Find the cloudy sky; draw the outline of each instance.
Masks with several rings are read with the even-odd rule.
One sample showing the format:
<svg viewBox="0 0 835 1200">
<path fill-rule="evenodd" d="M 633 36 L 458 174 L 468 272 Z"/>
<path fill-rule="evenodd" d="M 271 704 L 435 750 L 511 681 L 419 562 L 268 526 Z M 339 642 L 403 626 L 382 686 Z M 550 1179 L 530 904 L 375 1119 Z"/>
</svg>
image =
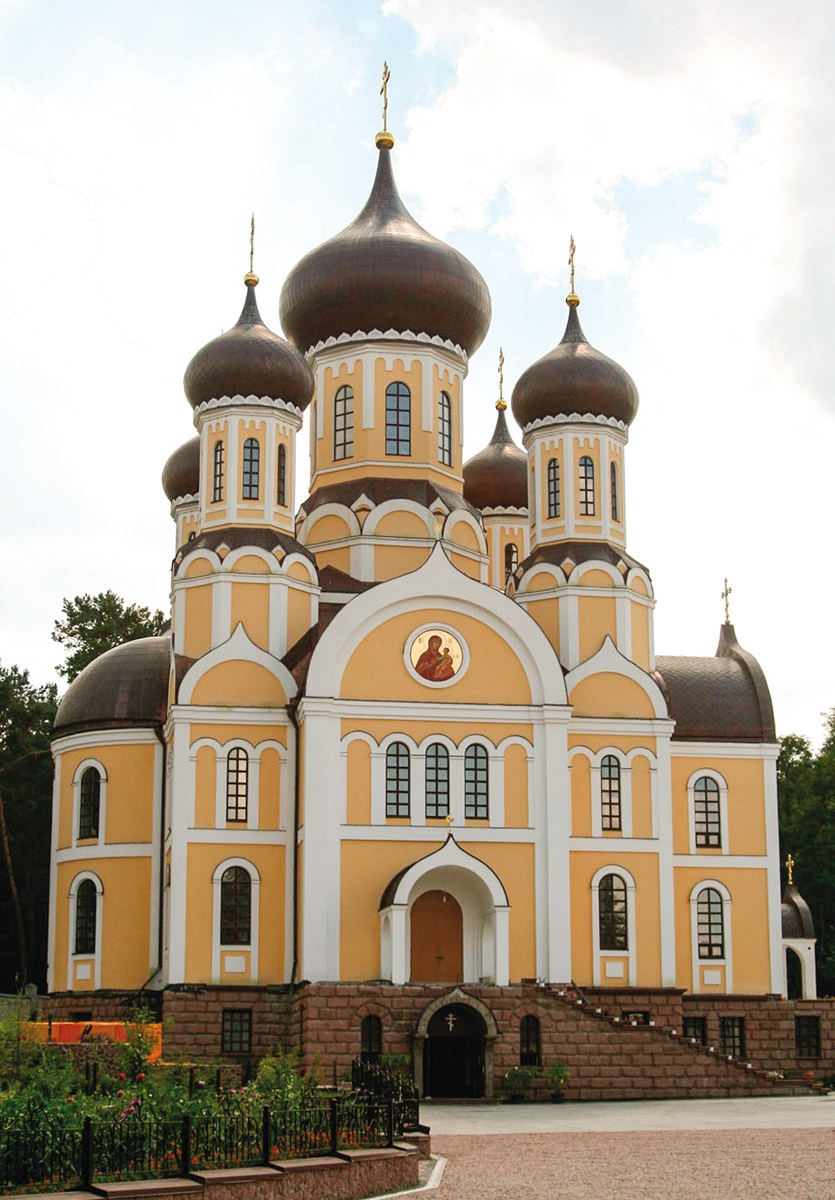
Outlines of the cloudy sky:
<svg viewBox="0 0 835 1200">
<path fill-rule="evenodd" d="M 627 461 L 629 549 L 651 569 L 657 593 L 656 647 L 662 653 L 713 654 L 718 637 L 723 577 L 732 584 L 731 612 L 740 642 L 758 656 L 771 683 L 779 732 L 800 731 L 819 741 L 822 711 L 835 705 L 830 458 L 835 440 L 835 262 L 831 209 L 835 170 L 833 23 L 826 0 L 718 0 L 672 5 L 656 0 L 456 0 L 255 0 L 237 7 L 208 0 L 0 0 L 0 493 L 3 507 L 0 660 L 29 668 L 34 682 L 51 680 L 62 653 L 49 637 L 63 597 L 113 588 L 130 600 L 166 608 L 174 532 L 158 479 L 167 454 L 194 433 L 180 380 L 192 353 L 238 318 L 251 210 L 256 212 L 261 315 L 275 329 L 282 279 L 300 255 L 347 224 L 363 204 L 374 173 L 381 62 L 392 66 L 389 115 L 399 187 L 416 218 L 465 252 L 484 274 L 493 296 L 494 323 L 467 379 L 467 454 L 481 448 L 493 428 L 498 346 L 505 347 L 507 387 L 563 334 L 569 234 L 577 239 L 577 285 L 586 337 L 629 369 L 642 395 Z"/>
</svg>

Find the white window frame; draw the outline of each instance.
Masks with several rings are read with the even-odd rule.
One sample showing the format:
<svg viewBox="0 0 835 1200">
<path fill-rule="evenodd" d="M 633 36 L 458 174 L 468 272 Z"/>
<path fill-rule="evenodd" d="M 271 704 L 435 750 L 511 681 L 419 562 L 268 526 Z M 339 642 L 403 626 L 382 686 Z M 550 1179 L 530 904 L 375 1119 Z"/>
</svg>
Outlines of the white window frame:
<svg viewBox="0 0 835 1200">
<path fill-rule="evenodd" d="M 728 817 L 728 789 L 726 781 L 720 773 L 711 768 L 700 768 L 692 773 L 687 783 L 689 846 L 691 855 L 729 854 Z M 695 799 L 695 784 L 702 777 L 708 777 L 717 783 L 719 791 L 720 829 L 721 846 L 717 847 L 697 847 L 696 842 Z"/>
<path fill-rule="evenodd" d="M 216 985 L 221 980 L 221 955 L 248 951 L 250 960 L 250 984 L 258 983 L 258 955 L 260 920 L 260 889 L 261 877 L 256 867 L 251 861 L 237 857 L 225 859 L 217 866 L 212 877 L 212 980 Z M 220 941 L 221 889 L 222 877 L 225 871 L 233 867 L 241 867 L 249 874 L 251 883 L 250 904 L 250 945 L 238 945 L 232 946 L 222 945 Z"/>
<path fill-rule="evenodd" d="M 108 778 L 106 770 L 100 760 L 91 757 L 85 759 L 77 766 L 72 779 L 72 834 L 71 843 L 73 847 L 102 847 L 105 843 L 107 782 Z M 96 769 L 100 776 L 98 837 L 94 839 L 79 839 L 79 834 L 81 779 L 88 768 Z"/>
<path fill-rule="evenodd" d="M 71 882 L 68 898 L 69 902 L 68 972 L 67 991 L 84 990 L 76 988 L 76 964 L 90 963 L 92 967 L 91 975 L 94 991 L 101 988 L 103 901 L 104 888 L 101 879 L 92 871 L 85 870 L 78 873 Z M 95 948 L 93 953 L 75 954 L 76 926 L 76 908 L 79 886 L 86 880 L 93 881 L 96 891 L 96 925 Z"/>
<path fill-rule="evenodd" d="M 616 747 L 606 747 L 593 754 L 589 754 L 591 783 L 592 815 L 592 836 L 600 838 L 610 837 L 632 838 L 632 812 L 631 759 Z M 602 761 L 607 756 L 614 756 L 620 764 L 620 791 L 621 827 L 619 831 L 603 830 L 602 817 L 602 783 L 601 779 Z"/>
<path fill-rule="evenodd" d="M 732 898 L 727 886 L 714 879 L 706 879 L 698 882 L 692 889 L 689 897 L 691 914 L 692 992 L 697 993 L 702 991 L 701 967 L 724 968 L 724 992 L 729 993 L 733 992 L 731 929 L 731 914 Z M 710 888 L 717 890 L 722 898 L 724 958 L 707 958 L 699 957 L 698 930 L 698 899 L 702 892 Z"/>
<path fill-rule="evenodd" d="M 606 986 L 637 987 L 636 920 L 636 886 L 634 878 L 627 869 L 615 863 L 598 868 L 591 881 L 592 897 L 593 975 L 594 987 Z M 626 951 L 601 950 L 599 920 L 599 890 L 602 879 L 610 874 L 617 875 L 626 884 L 627 924 L 628 947 Z M 622 960 L 627 968 L 626 979 L 615 980 L 611 977 L 604 978 L 601 966 L 601 958 Z"/>
</svg>

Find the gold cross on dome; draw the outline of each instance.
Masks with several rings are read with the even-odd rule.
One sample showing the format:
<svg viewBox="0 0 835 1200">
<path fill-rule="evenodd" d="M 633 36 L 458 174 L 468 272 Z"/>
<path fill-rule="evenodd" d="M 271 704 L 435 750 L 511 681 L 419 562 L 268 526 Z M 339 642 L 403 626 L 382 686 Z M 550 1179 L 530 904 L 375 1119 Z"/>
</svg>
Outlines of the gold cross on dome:
<svg viewBox="0 0 835 1200">
<path fill-rule="evenodd" d="M 573 235 L 570 235 L 570 241 L 568 263 L 570 270 L 570 293 L 574 294 L 575 286 L 575 267 L 574 262 L 576 247 L 575 241 Z"/>
<path fill-rule="evenodd" d="M 793 886 L 793 868 L 795 864 L 790 852 L 785 863 L 787 871 L 787 881 L 789 886 Z"/>
<path fill-rule="evenodd" d="M 255 224 L 254 211 L 251 216 L 250 239 L 250 265 L 249 269 L 251 274 L 253 273 L 254 253 L 254 246 Z"/>
<path fill-rule="evenodd" d="M 499 397 L 496 406 L 499 410 L 506 409 L 506 404 L 503 395 L 503 383 L 504 377 L 503 373 L 504 361 L 503 347 L 499 348 L 498 364 L 499 386 Z"/>
<path fill-rule="evenodd" d="M 382 78 L 382 83 L 380 93 L 383 97 L 382 118 L 382 127 L 384 131 L 387 130 L 387 114 L 388 100 L 387 89 L 390 78 L 390 70 L 386 61 L 384 64 Z"/>
<path fill-rule="evenodd" d="M 724 588 L 721 594 L 724 601 L 725 609 L 725 624 L 730 624 L 729 609 L 729 597 L 732 593 L 733 589 L 728 584 L 727 577 L 724 580 Z"/>
</svg>

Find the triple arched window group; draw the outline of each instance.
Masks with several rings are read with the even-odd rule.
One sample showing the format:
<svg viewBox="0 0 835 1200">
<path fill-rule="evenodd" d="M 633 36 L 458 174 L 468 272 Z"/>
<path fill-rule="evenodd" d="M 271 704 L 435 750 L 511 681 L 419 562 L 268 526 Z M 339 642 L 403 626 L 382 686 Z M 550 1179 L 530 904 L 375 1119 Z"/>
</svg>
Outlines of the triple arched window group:
<svg viewBox="0 0 835 1200">
<path fill-rule="evenodd" d="M 261 496 L 262 474 L 262 458 L 260 440 L 251 436 L 244 441 L 242 457 L 241 498 L 245 500 L 259 500 Z M 222 502 L 225 495 L 225 446 L 221 439 L 214 443 L 212 454 L 212 485 L 211 498 L 214 503 Z M 281 443 L 277 446 L 276 467 L 276 505 L 287 506 L 288 478 L 287 449 L 285 444 Z"/>
<path fill-rule="evenodd" d="M 412 452 L 411 430 L 412 426 L 412 399 L 410 387 L 402 381 L 394 381 L 387 386 L 385 396 L 385 442 L 386 454 L 396 456 L 409 456 Z M 354 454 L 355 400 L 353 388 L 349 385 L 341 385 L 334 395 L 333 455 L 335 461 L 351 458 Z M 443 465 L 452 466 L 452 402 L 448 392 L 440 391 L 437 403 L 438 460 Z"/>
<path fill-rule="evenodd" d="M 588 455 L 582 455 L 578 463 L 579 487 L 579 516 L 597 516 L 597 497 L 596 470 L 594 460 Z M 548 519 L 559 518 L 562 514 L 562 497 L 560 464 L 557 458 L 548 460 L 546 476 L 546 510 Z M 611 520 L 620 521 L 620 493 L 617 463 L 611 461 L 609 471 L 610 507 Z"/>
<path fill-rule="evenodd" d="M 411 812 L 411 762 L 409 748 L 404 742 L 395 741 L 386 748 L 385 776 L 386 780 L 386 817 L 409 817 Z M 464 753 L 464 816 L 470 819 L 489 819 L 489 761 L 487 749 L 478 742 L 467 747 Z M 443 743 L 432 743 L 427 747 L 425 755 L 425 801 L 427 818 L 446 818 L 450 810 L 450 772 L 449 751 Z"/>
</svg>

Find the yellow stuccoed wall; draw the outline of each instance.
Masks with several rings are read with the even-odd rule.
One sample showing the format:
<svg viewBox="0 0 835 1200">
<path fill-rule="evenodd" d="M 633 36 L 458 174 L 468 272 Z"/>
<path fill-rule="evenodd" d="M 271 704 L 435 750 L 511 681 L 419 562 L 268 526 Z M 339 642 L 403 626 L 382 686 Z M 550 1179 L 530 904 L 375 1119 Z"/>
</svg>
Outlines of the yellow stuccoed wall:
<svg viewBox="0 0 835 1200">
<path fill-rule="evenodd" d="M 199 658 L 211 649 L 212 609 L 212 589 L 210 581 L 202 584 L 183 589 L 179 595 L 179 602 L 185 604 L 185 632 L 183 653 L 190 658 Z"/>
<path fill-rule="evenodd" d="M 633 836 L 637 838 L 652 838 L 651 777 L 650 762 L 646 757 L 639 755 L 633 759 L 631 768 Z"/>
<path fill-rule="evenodd" d="M 238 624 L 242 623 L 250 640 L 262 649 L 269 651 L 269 591 L 267 583 L 248 583 L 235 581 L 231 590 L 231 629 L 235 629 Z"/>
<path fill-rule="evenodd" d="M 259 803 L 259 827 L 266 830 L 275 830 L 281 827 L 280 760 L 276 749 L 268 747 L 261 753 L 260 764 Z"/>
<path fill-rule="evenodd" d="M 367 742 L 360 739 L 356 739 L 348 745 L 347 760 L 347 805 L 346 820 L 348 824 L 359 825 L 369 825 L 371 820 L 371 749 Z"/>
<path fill-rule="evenodd" d="M 528 764 L 526 749 L 516 743 L 507 747 L 505 753 L 505 826 L 510 827 L 525 827 L 529 826 L 528 789 Z"/>
<path fill-rule="evenodd" d="M 652 718 L 654 714 L 652 703 L 644 689 L 635 681 L 612 673 L 602 672 L 583 680 L 574 687 L 568 699 L 574 708 L 574 716 L 629 718 Z"/>
<path fill-rule="evenodd" d="M 252 662 L 235 661 L 221 663 L 209 670 L 197 683 L 192 694 L 192 704 L 209 706 L 280 707 L 286 704 L 286 696 L 280 682 L 267 668 Z"/>
<path fill-rule="evenodd" d="M 767 873 L 765 869 L 712 867 L 701 870 L 696 867 L 676 867 L 674 873 L 676 928 L 676 970 L 678 986 L 692 990 L 692 955 L 690 895 L 694 886 L 707 879 L 719 881 L 728 889 L 731 897 L 731 944 L 733 975 L 732 986 L 735 993 L 764 995 L 771 991 L 768 929 L 765 917 L 767 910 Z M 719 985 L 704 988 L 705 992 L 722 990 Z M 750 936 L 752 929 L 758 930 L 758 937 Z M 715 965 L 705 960 L 704 966 Z"/>
<path fill-rule="evenodd" d="M 683 854 L 689 853 L 689 824 L 687 783 L 694 772 L 711 768 L 724 778 L 728 787 L 728 813 L 729 853 L 735 855 L 764 855 L 766 851 L 766 837 L 763 764 L 759 759 L 682 758 L 674 757 L 672 762 L 673 836 L 674 853 Z M 703 851 L 708 854 L 717 854 L 716 848 Z"/>
<path fill-rule="evenodd" d="M 657 855 L 622 852 L 616 843 L 609 842 L 604 851 L 598 852 L 577 851 L 570 854 L 572 906 L 571 920 L 572 954 L 572 977 L 582 986 L 590 986 L 593 980 L 592 943 L 593 910 L 591 882 L 597 870 L 603 867 L 620 866 L 629 871 L 635 881 L 634 902 L 636 906 L 636 945 L 637 985 L 644 987 L 661 987 L 659 875 Z M 626 980 L 618 980 L 615 984 L 621 988 Z"/>
<path fill-rule="evenodd" d="M 107 843 L 132 842 L 150 842 L 152 835 L 153 819 L 154 771 L 155 744 L 146 743 L 134 746 L 105 744 L 97 747 L 69 750 L 61 754 L 61 778 L 59 830 L 59 848 L 65 848 L 72 843 L 73 776 L 80 763 L 87 759 L 95 760 L 104 767 L 107 777 L 105 839 Z"/>
<path fill-rule="evenodd" d="M 215 750 L 209 746 L 202 746 L 197 753 L 195 780 L 195 818 L 194 823 L 197 828 L 214 828 L 216 820 L 216 802 L 217 774 Z"/>
<path fill-rule="evenodd" d="M 581 595 L 579 599 L 579 657 L 581 662 L 590 658 L 599 651 L 608 635 L 617 644 L 616 602 L 614 597 L 590 596 Z"/>
<path fill-rule="evenodd" d="M 92 872 L 100 879 L 103 891 L 101 914 L 102 973 L 101 984 L 103 988 L 137 989 L 145 982 L 152 966 L 149 921 L 151 898 L 152 857 L 127 857 L 92 858 L 59 864 L 57 874 L 57 899 L 55 961 L 55 991 L 61 991 L 73 986 L 68 976 L 69 942 L 69 893 L 73 880 L 84 871 Z M 96 983 L 91 973 L 90 981 L 77 981 L 74 986 L 79 990 L 92 990 Z"/>
</svg>

